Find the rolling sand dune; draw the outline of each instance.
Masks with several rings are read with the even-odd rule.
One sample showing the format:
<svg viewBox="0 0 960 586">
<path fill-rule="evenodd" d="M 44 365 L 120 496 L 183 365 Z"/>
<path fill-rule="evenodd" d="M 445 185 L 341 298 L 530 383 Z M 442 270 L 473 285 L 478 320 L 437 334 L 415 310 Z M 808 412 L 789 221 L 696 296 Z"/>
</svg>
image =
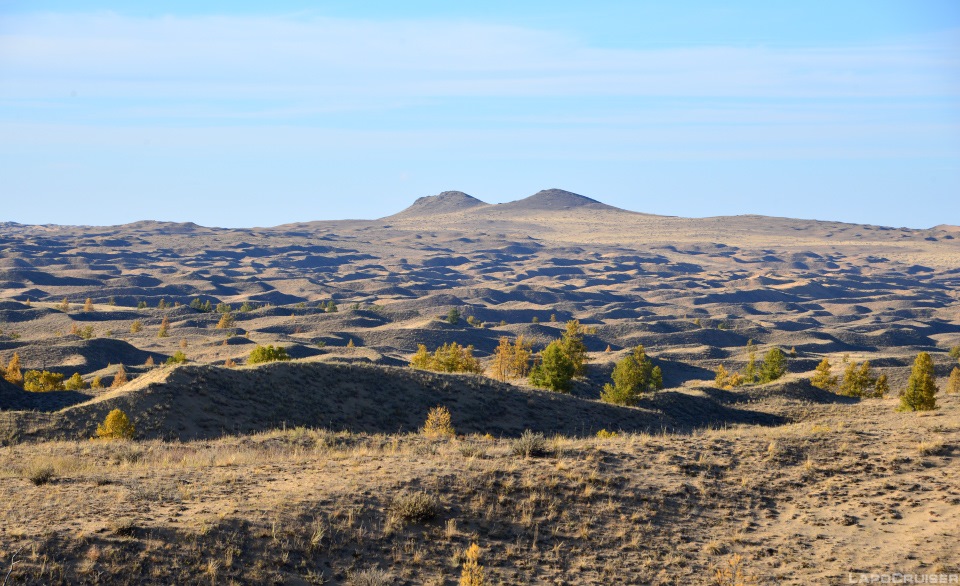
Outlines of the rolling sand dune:
<svg viewBox="0 0 960 586">
<path fill-rule="evenodd" d="M 844 583 L 861 572 L 888 571 L 957 574 L 959 558 L 958 397 L 940 394 L 940 409 L 920 414 L 894 411 L 917 352 L 931 352 L 940 389 L 957 363 L 946 351 L 960 343 L 960 228 L 946 224 L 925 230 L 755 216 L 700 218 L 663 217 L 619 209 L 581 195 L 552 188 L 514 202 L 492 205 L 455 190 L 419 199 L 401 213 L 377 220 L 304 222 L 268 228 L 228 229 L 149 221 L 107 227 L 0 224 L 0 367 L 17 354 L 22 366 L 111 384 L 121 364 L 132 381 L 114 388 L 29 393 L 0 379 L 0 569 L 13 583 L 456 584 L 466 547 L 477 541 L 490 584 Z M 486 367 L 501 337 L 523 336 L 540 352 L 573 318 L 581 321 L 590 361 L 567 395 L 534 389 L 525 381 L 419 371 L 407 366 L 418 345 L 467 344 Z M 616 363 L 639 343 L 662 371 L 666 389 L 644 395 L 634 408 L 599 401 Z M 824 357 L 837 373 L 866 360 L 890 381 L 887 398 L 855 399 L 812 387 L 808 378 Z M 759 355 L 776 346 L 787 352 L 787 375 L 773 383 L 720 390 L 714 383 L 715 368 L 743 371 L 752 340 Z M 113 408 L 131 415 L 137 441 L 88 441 Z M 458 437 L 430 438 L 418 433 L 431 407 L 447 406 Z M 256 345 L 284 346 L 293 361 L 241 367 Z M 427 492 L 434 509 L 406 520 L 396 512 L 412 490 Z M 525 432 L 543 433 L 542 444 L 526 454 L 531 438 Z M 741 571 L 741 580 L 722 579 L 730 568 Z M 182 352 L 187 364 L 162 365 Z M 379 569 L 387 577 L 363 581 Z"/>
</svg>

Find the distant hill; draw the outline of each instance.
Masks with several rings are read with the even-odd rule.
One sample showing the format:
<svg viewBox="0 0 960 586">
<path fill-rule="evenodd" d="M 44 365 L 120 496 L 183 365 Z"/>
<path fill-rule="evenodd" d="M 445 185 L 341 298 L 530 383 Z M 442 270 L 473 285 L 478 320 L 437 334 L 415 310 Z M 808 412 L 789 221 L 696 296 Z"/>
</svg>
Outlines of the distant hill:
<svg viewBox="0 0 960 586">
<path fill-rule="evenodd" d="M 523 199 L 498 205 L 496 210 L 531 211 L 555 211 L 579 208 L 615 210 L 619 209 L 588 197 L 560 189 L 554 188 L 540 191 L 535 194 Z"/>
<path fill-rule="evenodd" d="M 461 191 L 445 191 L 437 195 L 418 198 L 412 205 L 397 214 L 389 217 L 415 217 L 454 213 L 490 205 Z"/>
</svg>

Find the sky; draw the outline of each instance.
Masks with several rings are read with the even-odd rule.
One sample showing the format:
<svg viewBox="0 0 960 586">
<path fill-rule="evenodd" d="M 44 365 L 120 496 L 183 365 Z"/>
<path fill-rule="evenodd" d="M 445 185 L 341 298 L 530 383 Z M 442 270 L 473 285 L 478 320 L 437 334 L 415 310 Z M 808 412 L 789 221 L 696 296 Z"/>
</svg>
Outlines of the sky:
<svg viewBox="0 0 960 586">
<path fill-rule="evenodd" d="M 376 2 L 117 2 L 0 1 L 0 222 L 108 225 L 150 219 L 229 227 L 268 226 L 300 221 L 381 217 L 401 210 L 419 197 L 457 189 L 492 203 L 515 200 L 548 188 L 562 188 L 634 211 L 693 217 L 757 214 L 924 228 L 960 220 L 960 2 L 953 0 L 676 1 Z"/>
</svg>

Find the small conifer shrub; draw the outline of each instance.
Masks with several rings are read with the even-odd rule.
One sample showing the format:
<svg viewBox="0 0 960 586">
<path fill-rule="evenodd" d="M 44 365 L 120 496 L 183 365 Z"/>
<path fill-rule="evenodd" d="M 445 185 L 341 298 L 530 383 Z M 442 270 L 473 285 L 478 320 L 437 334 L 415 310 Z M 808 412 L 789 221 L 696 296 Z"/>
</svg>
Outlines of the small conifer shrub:
<svg viewBox="0 0 960 586">
<path fill-rule="evenodd" d="M 82 377 L 81 377 L 80 373 L 74 373 L 64 384 L 64 388 L 67 390 L 74 390 L 72 391 L 82 390 L 86 388 L 86 384 Z"/>
<path fill-rule="evenodd" d="M 456 434 L 452 424 L 451 415 L 448 409 L 443 406 L 438 406 L 431 409 L 428 413 L 426 420 L 422 429 L 422 433 L 428 437 L 452 437 Z"/>
<path fill-rule="evenodd" d="M 125 384 L 129 381 L 125 370 L 122 364 L 121 364 L 118 369 L 111 384 L 111 388 L 117 388 Z"/>
<path fill-rule="evenodd" d="M 436 349 L 433 354 L 429 353 L 425 345 L 419 343 L 417 353 L 411 358 L 410 367 L 418 369 L 438 372 L 463 373 L 472 373 L 479 374 L 483 372 L 483 368 L 479 361 L 473 356 L 473 346 L 464 347 L 455 342 L 451 342 Z"/>
<path fill-rule="evenodd" d="M 462 567 L 462 571 L 459 586 L 485 586 L 485 581 L 484 569 L 479 563 L 481 551 L 477 543 L 472 543 L 465 553 L 465 560 Z"/>
<path fill-rule="evenodd" d="M 96 433 L 98 438 L 107 440 L 118 439 L 133 439 L 135 432 L 135 428 L 127 415 L 121 409 L 113 409 L 106 417 L 103 423 L 98 425 Z"/>
<path fill-rule="evenodd" d="M 4 373 L 4 379 L 12 384 L 19 386 L 23 385 L 24 378 L 21 369 L 19 354 L 15 351 Z"/>
<path fill-rule="evenodd" d="M 916 357 L 907 386 L 900 394 L 900 404 L 897 410 L 904 411 L 923 411 L 936 409 L 936 394 L 940 388 L 936 387 L 933 360 L 927 352 L 922 352 Z"/>
</svg>

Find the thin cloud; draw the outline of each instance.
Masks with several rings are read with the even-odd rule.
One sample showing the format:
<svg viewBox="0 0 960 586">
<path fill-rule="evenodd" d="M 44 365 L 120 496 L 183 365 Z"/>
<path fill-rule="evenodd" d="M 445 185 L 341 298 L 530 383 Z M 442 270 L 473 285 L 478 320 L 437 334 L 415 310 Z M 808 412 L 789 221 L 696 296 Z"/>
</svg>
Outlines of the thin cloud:
<svg viewBox="0 0 960 586">
<path fill-rule="evenodd" d="M 560 34 L 519 27 L 431 20 L 386 22 L 327 18 L 294 19 L 279 17 L 169 17 L 152 19 L 106 14 L 11 16 L 0 34 L 0 97 L 15 98 L 62 95 L 67 90 L 98 98 L 237 99 L 322 99 L 376 96 L 398 99 L 433 97 L 655 96 L 698 97 L 957 97 L 960 93 L 957 58 L 948 48 L 948 37 L 884 46 L 820 48 L 717 47 L 643 49 L 601 49 Z"/>
</svg>

